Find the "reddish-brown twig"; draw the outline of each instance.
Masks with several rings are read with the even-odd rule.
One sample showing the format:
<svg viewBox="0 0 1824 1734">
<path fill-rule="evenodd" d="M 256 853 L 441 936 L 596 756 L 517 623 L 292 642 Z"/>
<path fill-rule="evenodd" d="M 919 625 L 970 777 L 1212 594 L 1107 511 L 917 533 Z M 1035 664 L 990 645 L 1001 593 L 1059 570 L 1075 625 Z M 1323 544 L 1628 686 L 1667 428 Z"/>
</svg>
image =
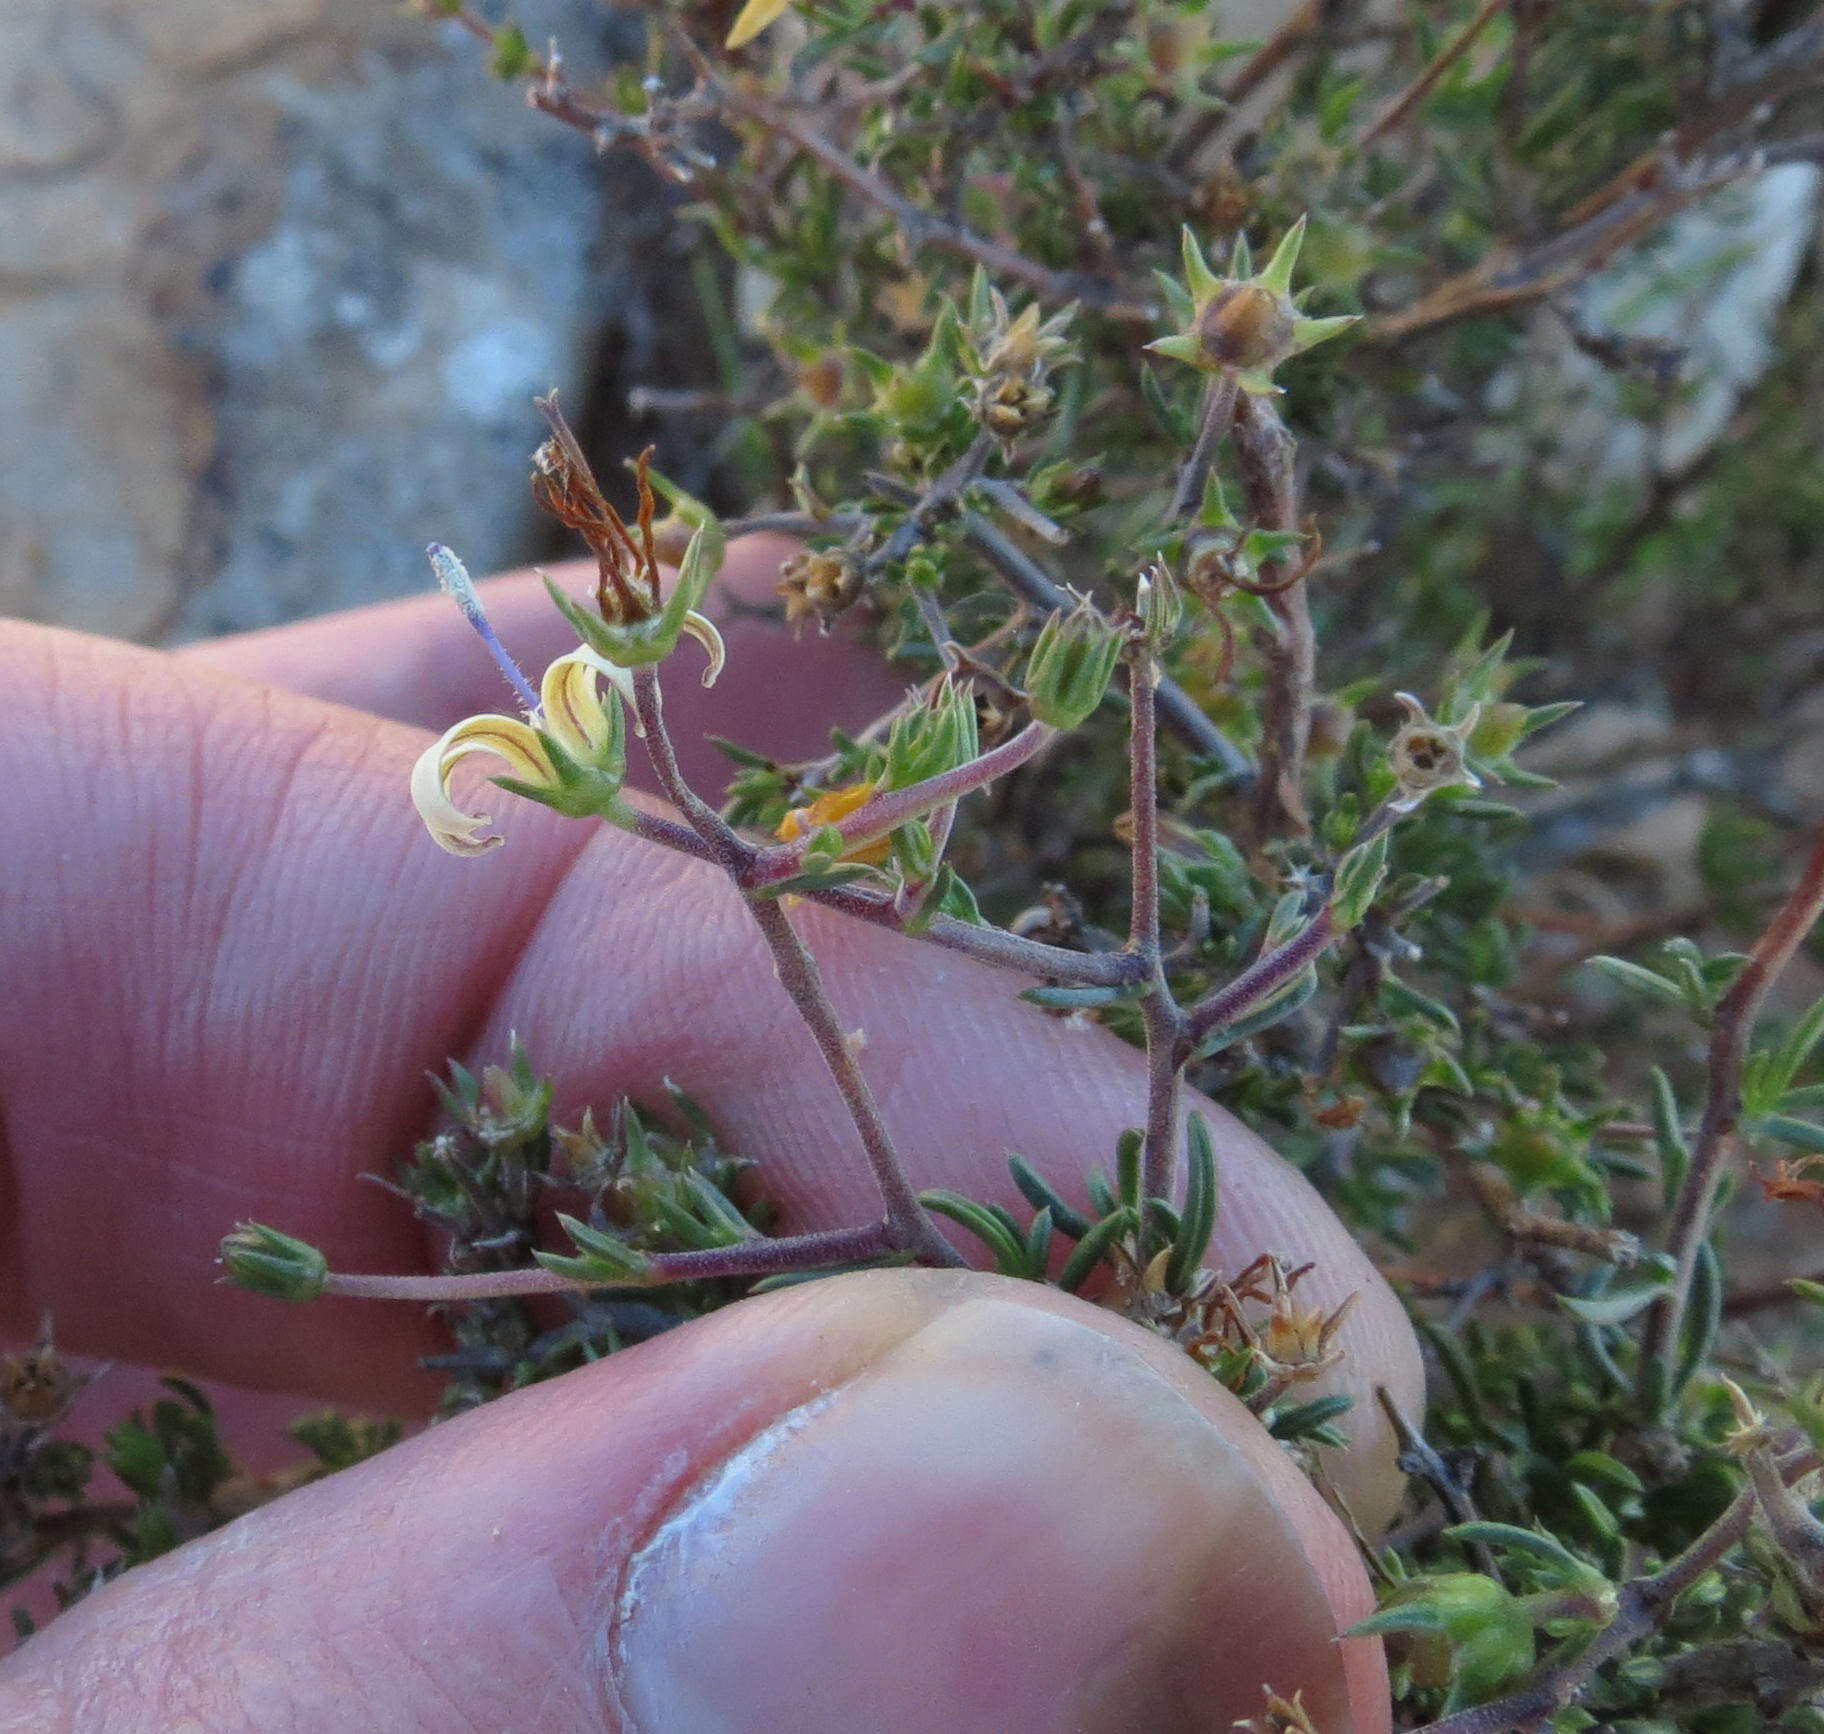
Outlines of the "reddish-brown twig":
<svg viewBox="0 0 1824 1734">
<path fill-rule="evenodd" d="M 1715 1007 L 1707 1066 L 1708 1090 L 1689 1168 L 1675 1206 L 1667 1247 L 1675 1259 L 1674 1283 L 1650 1310 L 1642 1339 L 1641 1367 L 1663 1366 L 1674 1350 L 1699 1253 L 1707 1236 L 1716 1193 L 1742 1109 L 1741 1085 L 1750 1042 L 1766 995 L 1824 911 L 1824 838 L 1819 838 L 1796 886 L 1755 944 L 1744 967 Z"/>
</svg>

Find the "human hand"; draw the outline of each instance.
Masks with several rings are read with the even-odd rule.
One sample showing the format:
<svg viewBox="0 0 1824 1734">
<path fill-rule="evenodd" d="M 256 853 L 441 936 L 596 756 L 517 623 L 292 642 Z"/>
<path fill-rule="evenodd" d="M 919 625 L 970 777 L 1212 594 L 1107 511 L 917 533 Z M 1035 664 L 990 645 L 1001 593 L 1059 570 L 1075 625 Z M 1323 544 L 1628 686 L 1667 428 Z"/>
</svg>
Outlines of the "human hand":
<svg viewBox="0 0 1824 1734">
<path fill-rule="evenodd" d="M 1110 1315 L 1036 1286 L 929 1271 L 830 1280 L 742 1306 L 495 1405 L 269 1507 L 98 1592 L 0 1667 L 0 1729 L 639 1729 L 1212 1729 L 1262 1709 L 1262 1684 L 1302 1689 L 1318 1728 L 1372 1734 L 1388 1724 L 1377 1646 L 1333 1639 L 1369 1602 L 1347 1535 L 1256 1422 L 1183 1356 Z M 410 1369 L 433 1335 L 415 1309 L 334 1300 L 294 1313 L 213 1285 L 215 1240 L 238 1217 L 277 1219 L 352 1271 L 424 1267 L 432 1253 L 397 1203 L 361 1184 L 424 1129 L 423 1073 L 453 1054 L 498 1055 L 515 1029 L 570 1103 L 652 1094 L 668 1072 L 699 1097 L 796 1228 L 861 1222 L 876 1204 L 832 1090 L 731 890 L 708 868 L 502 798 L 510 847 L 458 864 L 429 844 L 404 795 L 424 730 L 501 703 L 487 659 L 432 598 L 168 657 L 23 626 L 0 629 L 9 858 L 0 886 L 0 1153 L 13 1205 L 0 1229 L 0 1327 L 23 1333 L 48 1308 L 67 1347 L 375 1408 L 423 1407 L 430 1387 Z M 1137 1055 L 1099 1031 L 1067 1028 L 1016 1002 L 1009 978 L 806 907 L 801 923 L 846 1023 L 868 1029 L 866 1067 L 916 1183 L 998 1197 L 1015 1148 L 1071 1192 L 1142 1111 Z M 1371 1388 L 1418 1403 L 1415 1346 L 1391 1294 L 1302 1179 L 1208 1104 L 1224 1177 L 1216 1257 L 1231 1269 L 1263 1250 L 1314 1263 L 1313 1303 L 1362 1294 L 1340 1338 L 1357 1444 L 1333 1469 L 1365 1525 L 1385 1517 L 1397 1484 Z M 795 645 L 753 622 L 734 629 L 723 687 L 671 709 L 681 737 L 717 727 L 783 753 L 815 750 L 821 726 L 882 709 L 897 683 L 835 642 Z M 528 580 L 497 584 L 490 602 L 508 640 L 556 652 L 559 624 Z M 731 555 L 730 584 L 765 590 L 767 550 Z"/>
</svg>

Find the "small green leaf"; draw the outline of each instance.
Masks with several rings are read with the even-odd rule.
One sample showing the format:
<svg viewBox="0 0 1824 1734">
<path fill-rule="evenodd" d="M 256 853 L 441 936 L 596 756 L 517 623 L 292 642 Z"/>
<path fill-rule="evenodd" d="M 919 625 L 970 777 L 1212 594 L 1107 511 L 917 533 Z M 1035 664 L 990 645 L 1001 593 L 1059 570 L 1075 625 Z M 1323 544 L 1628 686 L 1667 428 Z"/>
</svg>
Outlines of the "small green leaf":
<svg viewBox="0 0 1824 1734">
<path fill-rule="evenodd" d="M 1044 1282 L 1049 1274 L 1050 1255 L 1053 1239 L 1053 1218 L 1048 1205 L 1036 1213 L 1026 1240 L 1026 1273 L 1033 1281 Z"/>
<path fill-rule="evenodd" d="M 1092 1229 L 1091 1219 L 1069 1205 L 1053 1187 L 1022 1156 L 1014 1155 L 1009 1157 L 1009 1168 L 1016 1186 L 1035 1210 L 1048 1210 L 1059 1232 L 1074 1241 L 1079 1241 Z"/>
<path fill-rule="evenodd" d="M 1116 1187 L 1117 1195 L 1121 1201 L 1137 1210 L 1141 1201 L 1141 1160 L 1145 1139 L 1144 1132 L 1137 1128 L 1129 1128 L 1122 1132 L 1117 1143 Z"/>
<path fill-rule="evenodd" d="M 1723 1321 L 1725 1287 L 1721 1265 L 1711 1243 L 1706 1240 L 1699 1249 L 1681 1327 L 1678 1360 L 1672 1376 L 1669 1394 L 1675 1397 L 1686 1388 L 1708 1360 Z"/>
<path fill-rule="evenodd" d="M 1594 1325 L 1618 1325 L 1636 1316 L 1669 1288 L 1673 1274 L 1669 1261 L 1660 1254 L 1623 1279 L 1611 1284 L 1600 1292 L 1587 1296 L 1558 1295 L 1560 1304 L 1576 1316 Z"/>
<path fill-rule="evenodd" d="M 1652 1095 L 1651 1116 L 1661 1167 L 1663 1200 L 1668 1211 L 1675 1206 L 1690 1167 L 1690 1151 L 1682 1133 L 1680 1109 L 1670 1080 L 1661 1068 L 1653 1067 L 1651 1074 Z"/>
<path fill-rule="evenodd" d="M 1192 1112 L 1188 1121 L 1188 1169 L 1184 1203 L 1165 1276 L 1167 1292 L 1174 1295 L 1185 1294 L 1207 1251 L 1216 1221 L 1218 1198 L 1217 1160 L 1214 1144 L 1207 1122 L 1200 1113 Z"/>
<path fill-rule="evenodd" d="M 1059 1273 L 1056 1286 L 1070 1293 L 1077 1293 L 1117 1239 L 1137 1228 L 1138 1216 L 1134 1210 L 1123 1207 L 1097 1221 L 1081 1238 Z"/>
<path fill-rule="evenodd" d="M 1824 1126 L 1778 1114 L 1768 1114 L 1761 1119 L 1758 1130 L 1764 1135 L 1811 1153 L 1824 1154 Z"/>
<path fill-rule="evenodd" d="M 509 23 L 494 30 L 492 68 L 495 77 L 504 80 L 512 80 L 526 75 L 532 68 L 532 57 L 524 31 L 516 24 Z"/>
<path fill-rule="evenodd" d="M 1587 1576 L 1595 1569 L 1554 1537 L 1506 1523 L 1481 1520 L 1449 1527 L 1442 1532 L 1447 1539 L 1521 1552 L 1578 1577 Z"/>
<path fill-rule="evenodd" d="M 1598 955 L 1588 960 L 1590 966 L 1625 988 L 1647 995 L 1675 1008 L 1686 1011 L 1691 1010 L 1686 992 L 1679 985 L 1654 971 L 1620 958 L 1606 955 Z"/>
<path fill-rule="evenodd" d="M 920 1194 L 920 1202 L 925 1208 L 956 1222 L 967 1229 L 985 1244 L 994 1256 L 998 1273 L 1009 1276 L 1024 1276 L 1027 1269 L 1026 1247 L 1018 1234 L 1012 1231 L 987 1207 L 947 1189 L 934 1189 Z"/>
<path fill-rule="evenodd" d="M 1346 931 L 1360 924 L 1385 878 L 1391 833 L 1383 831 L 1368 843 L 1350 850 L 1338 866 L 1331 901 L 1333 920 L 1339 931 Z"/>
</svg>

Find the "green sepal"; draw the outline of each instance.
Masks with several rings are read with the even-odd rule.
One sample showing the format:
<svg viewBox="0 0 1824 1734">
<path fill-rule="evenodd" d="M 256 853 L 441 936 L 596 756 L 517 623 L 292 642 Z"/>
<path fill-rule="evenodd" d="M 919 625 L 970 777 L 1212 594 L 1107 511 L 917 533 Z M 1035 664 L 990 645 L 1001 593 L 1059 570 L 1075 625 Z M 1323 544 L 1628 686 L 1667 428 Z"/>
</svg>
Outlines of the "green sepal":
<svg viewBox="0 0 1824 1734">
<path fill-rule="evenodd" d="M 693 534 L 673 588 L 660 611 L 642 620 L 615 625 L 572 600 L 548 576 L 543 580 L 554 604 L 586 645 L 617 666 L 630 668 L 660 662 L 674 653 L 688 614 L 698 611 L 716 569 L 716 559 L 712 557 L 709 527 L 701 525 Z"/>
<path fill-rule="evenodd" d="M 1121 652 L 1122 637 L 1084 605 L 1067 616 L 1059 612 L 1048 617 L 1029 656 L 1025 681 L 1034 718 L 1064 732 L 1076 728 L 1099 707 L 1108 689 Z"/>
</svg>

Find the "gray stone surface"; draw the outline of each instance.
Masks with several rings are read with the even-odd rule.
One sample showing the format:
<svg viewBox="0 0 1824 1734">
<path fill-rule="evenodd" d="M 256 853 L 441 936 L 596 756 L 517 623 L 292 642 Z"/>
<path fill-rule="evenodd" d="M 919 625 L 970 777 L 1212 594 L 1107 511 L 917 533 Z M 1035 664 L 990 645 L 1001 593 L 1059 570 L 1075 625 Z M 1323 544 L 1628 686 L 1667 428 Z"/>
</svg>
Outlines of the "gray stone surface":
<svg viewBox="0 0 1824 1734">
<path fill-rule="evenodd" d="M 384 0 L 5 0 L 0 6 L 0 611 L 154 640 L 253 626 L 424 586 L 423 544 L 434 536 L 460 547 L 477 571 L 527 556 L 535 533 L 525 495 L 525 458 L 537 435 L 529 395 L 555 383 L 580 396 L 626 275 L 598 238 L 628 232 L 603 202 L 638 183 L 601 172 L 586 141 L 527 110 L 518 91 L 493 82 L 473 41 Z M 538 0 L 516 9 L 536 33 L 556 32 L 573 69 L 602 65 L 613 20 L 597 0 Z"/>
</svg>

